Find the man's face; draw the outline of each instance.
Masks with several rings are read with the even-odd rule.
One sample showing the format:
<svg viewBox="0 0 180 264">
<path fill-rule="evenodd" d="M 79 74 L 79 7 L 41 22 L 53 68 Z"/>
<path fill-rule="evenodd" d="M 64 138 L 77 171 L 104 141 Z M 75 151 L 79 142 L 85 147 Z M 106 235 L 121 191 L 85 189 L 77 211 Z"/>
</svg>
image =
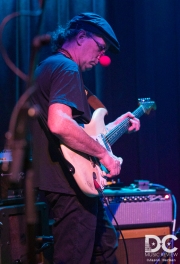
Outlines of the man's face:
<svg viewBox="0 0 180 264">
<path fill-rule="evenodd" d="M 108 48 L 108 46 L 105 42 L 104 39 L 98 36 L 92 34 L 92 35 L 86 37 L 82 46 L 81 55 L 79 63 L 79 65 L 82 71 L 86 71 L 91 69 L 96 65 L 98 64 L 100 58 L 105 52 Z"/>
</svg>

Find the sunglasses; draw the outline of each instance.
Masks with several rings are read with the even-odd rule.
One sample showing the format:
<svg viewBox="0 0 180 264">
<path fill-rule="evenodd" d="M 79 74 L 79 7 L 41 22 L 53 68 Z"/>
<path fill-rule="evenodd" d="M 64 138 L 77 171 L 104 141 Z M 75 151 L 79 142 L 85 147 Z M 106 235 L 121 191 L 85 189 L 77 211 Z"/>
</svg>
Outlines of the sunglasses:
<svg viewBox="0 0 180 264">
<path fill-rule="evenodd" d="M 107 50 L 106 45 L 103 45 L 101 44 L 91 36 L 89 37 L 92 38 L 97 45 L 99 49 L 100 52 L 105 51 Z"/>
</svg>

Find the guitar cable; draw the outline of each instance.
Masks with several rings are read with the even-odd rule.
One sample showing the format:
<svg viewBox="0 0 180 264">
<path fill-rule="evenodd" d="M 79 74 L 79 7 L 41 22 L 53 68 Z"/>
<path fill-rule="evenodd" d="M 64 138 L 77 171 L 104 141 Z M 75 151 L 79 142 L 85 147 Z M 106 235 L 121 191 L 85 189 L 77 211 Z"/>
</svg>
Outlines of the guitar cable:
<svg viewBox="0 0 180 264">
<path fill-rule="evenodd" d="M 174 212 L 173 212 L 172 231 L 172 235 L 174 235 L 178 237 L 179 239 L 180 228 L 180 227 L 179 227 L 176 232 L 175 229 L 176 225 L 177 213 L 177 204 L 176 199 L 174 195 L 172 195 L 172 199 Z M 167 255 L 165 260 L 161 263 L 163 264 L 167 263 L 168 259 L 170 260 L 172 264 L 174 263 L 173 255 L 172 257 L 171 260 L 169 255 Z M 163 258 L 165 253 L 167 252 L 163 251 L 161 254 L 161 255 L 155 263 L 156 264 L 160 263 L 161 259 Z M 174 242 L 175 241 L 171 240 L 169 246 L 169 248 L 173 248 Z M 153 185 L 158 187 L 162 187 L 166 188 L 164 186 L 160 185 Z"/>
<path fill-rule="evenodd" d="M 93 174 L 94 184 L 94 185 L 97 190 L 99 194 L 102 198 L 102 203 L 103 201 L 104 205 L 105 203 L 108 209 L 116 224 L 117 228 L 117 229 L 120 233 L 121 234 L 124 247 L 125 251 L 126 259 L 126 263 L 129 264 L 128 255 L 127 248 L 126 244 L 125 239 L 121 230 L 119 227 L 119 226 L 118 222 L 113 213 L 109 205 L 107 198 L 104 196 L 103 191 L 103 190 L 99 184 L 96 180 Z"/>
</svg>

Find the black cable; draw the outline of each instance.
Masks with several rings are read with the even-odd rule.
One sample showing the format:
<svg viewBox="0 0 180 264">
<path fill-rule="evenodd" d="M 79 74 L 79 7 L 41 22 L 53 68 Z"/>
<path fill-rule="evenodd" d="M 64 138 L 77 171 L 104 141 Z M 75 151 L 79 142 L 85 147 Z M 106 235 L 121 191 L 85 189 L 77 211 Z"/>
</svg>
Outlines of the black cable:
<svg viewBox="0 0 180 264">
<path fill-rule="evenodd" d="M 103 193 L 103 190 L 99 184 L 96 179 L 96 178 L 95 174 L 93 178 L 94 182 L 94 185 L 100 196 L 100 197 L 104 198 L 101 200 L 106 204 L 108 209 L 114 220 L 117 226 L 117 228 L 119 231 L 122 237 L 123 242 L 125 250 L 126 259 L 126 263 L 128 264 L 129 262 L 128 258 L 128 254 L 126 245 L 124 237 L 122 232 L 120 228 L 119 229 L 119 225 L 110 207 L 106 198 Z"/>
<path fill-rule="evenodd" d="M 115 222 L 117 226 L 117 228 L 120 233 L 122 237 L 123 244 L 125 249 L 126 261 L 127 264 L 129 264 L 128 256 L 127 247 L 125 241 L 125 239 L 121 230 L 119 227 L 119 225 L 110 207 L 106 197 L 104 196 L 103 192 L 101 192 L 102 198 L 103 196 L 103 201 L 107 206 L 107 207 Z"/>
<path fill-rule="evenodd" d="M 164 186 L 159 184 L 151 183 L 148 185 L 151 187 L 163 189 L 168 189 Z"/>
<path fill-rule="evenodd" d="M 174 235 L 178 237 L 179 237 L 180 231 L 180 226 L 175 233 L 174 231 Z M 170 255 L 167 255 L 165 259 L 162 263 L 162 264 L 166 264 L 168 259 L 170 258 Z M 169 248 L 173 246 L 174 245 L 174 241 L 172 238 L 171 241 L 169 243 Z M 164 253 L 166 252 L 164 251 L 163 250 L 162 255 L 160 259 L 162 258 Z M 174 263 L 174 259 L 170 261 L 172 262 L 171 263 L 173 264 Z"/>
<path fill-rule="evenodd" d="M 52 247 L 54 243 L 52 242 L 48 242 L 44 243 L 39 249 L 36 249 L 35 254 L 38 254 L 51 247 L 51 245 Z"/>
<path fill-rule="evenodd" d="M 175 227 L 177 215 L 177 206 L 176 199 L 174 195 L 172 195 L 173 207 L 174 211 L 173 209 L 173 220 L 172 235 L 177 235 L 180 230 L 180 229 L 179 227 L 175 233 Z M 165 253 L 165 252 L 164 250 L 161 254 L 161 255 L 155 263 L 156 264 L 158 264 L 161 260 Z M 169 254 L 167 257 L 166 255 L 165 262 L 164 260 L 162 264 L 164 264 L 168 262 L 166 261 L 170 258 Z M 152 186 L 162 187 L 166 188 L 164 186 L 156 184 L 152 184 Z M 174 242 L 173 238 L 170 242 L 169 248 L 170 246 L 172 247 Z M 173 261 L 171 261 L 172 264 L 175 262 Z"/>
</svg>

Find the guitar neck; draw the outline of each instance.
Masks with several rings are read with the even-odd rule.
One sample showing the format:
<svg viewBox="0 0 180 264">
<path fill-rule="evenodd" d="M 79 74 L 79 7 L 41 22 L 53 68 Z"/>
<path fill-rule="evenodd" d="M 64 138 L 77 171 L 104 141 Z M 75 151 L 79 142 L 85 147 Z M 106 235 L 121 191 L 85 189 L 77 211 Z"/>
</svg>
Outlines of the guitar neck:
<svg viewBox="0 0 180 264">
<path fill-rule="evenodd" d="M 105 135 L 105 139 L 111 147 L 124 133 L 126 133 L 127 132 L 130 125 L 130 118 L 127 118 L 124 120 L 109 132 Z M 144 109 L 141 104 L 133 113 L 134 116 L 138 118 L 142 116 L 144 113 Z"/>
</svg>

